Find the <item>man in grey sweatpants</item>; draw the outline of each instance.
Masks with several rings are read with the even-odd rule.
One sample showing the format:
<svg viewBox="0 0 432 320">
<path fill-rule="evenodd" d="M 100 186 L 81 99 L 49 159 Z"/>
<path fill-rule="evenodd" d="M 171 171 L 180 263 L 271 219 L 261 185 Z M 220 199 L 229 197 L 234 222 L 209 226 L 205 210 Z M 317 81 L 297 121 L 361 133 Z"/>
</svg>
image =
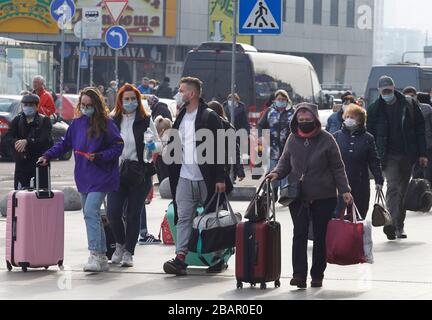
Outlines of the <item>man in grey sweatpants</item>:
<svg viewBox="0 0 432 320">
<path fill-rule="evenodd" d="M 192 230 L 191 226 L 194 218 L 194 214 L 198 207 L 204 206 L 207 196 L 207 189 L 204 181 L 193 181 L 180 177 L 176 191 L 178 220 L 177 225 L 176 254 L 181 254 L 186 255 L 190 236 Z"/>
<path fill-rule="evenodd" d="M 188 250 L 189 239 L 191 234 L 193 221 L 197 207 L 208 205 L 211 211 L 213 205 L 210 200 L 214 193 L 229 193 L 232 189 L 232 185 L 226 175 L 224 164 L 217 163 L 217 131 L 223 129 L 221 118 L 214 111 L 210 110 L 201 97 L 202 85 L 201 81 L 195 78 L 183 78 L 180 82 L 179 91 L 176 96 L 177 104 L 182 106 L 171 131 L 175 134 L 166 149 L 174 148 L 168 154 L 174 153 L 175 163 L 168 165 L 171 190 L 173 194 L 177 232 L 176 247 L 176 257 L 166 262 L 163 267 L 164 271 L 169 274 L 186 275 L 187 266 L 185 261 Z M 202 142 L 197 139 L 197 132 L 203 128 L 214 136 L 214 140 L 211 150 L 206 150 L 205 160 L 199 157 L 197 151 Z M 181 151 L 181 156 L 177 158 L 175 152 Z"/>
</svg>

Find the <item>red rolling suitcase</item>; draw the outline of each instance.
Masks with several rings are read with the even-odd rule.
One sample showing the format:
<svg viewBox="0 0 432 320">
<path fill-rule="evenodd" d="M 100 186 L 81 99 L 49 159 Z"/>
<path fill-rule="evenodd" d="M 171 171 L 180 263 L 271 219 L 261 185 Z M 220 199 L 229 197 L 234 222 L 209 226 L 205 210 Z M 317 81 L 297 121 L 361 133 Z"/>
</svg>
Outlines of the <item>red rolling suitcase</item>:
<svg viewBox="0 0 432 320">
<path fill-rule="evenodd" d="M 270 208 L 270 203 L 272 204 L 271 208 L 273 215 L 262 222 L 257 223 L 251 222 L 239 223 L 237 227 L 236 236 L 236 269 L 237 289 L 243 288 L 243 282 L 249 283 L 253 286 L 259 283 L 262 290 L 266 289 L 266 283 L 274 281 L 275 287 L 280 287 L 281 265 L 281 225 L 276 221 L 275 210 L 275 201 L 271 191 L 267 193 L 267 208 Z M 269 180 L 267 186 L 267 190 L 272 190 Z"/>
</svg>

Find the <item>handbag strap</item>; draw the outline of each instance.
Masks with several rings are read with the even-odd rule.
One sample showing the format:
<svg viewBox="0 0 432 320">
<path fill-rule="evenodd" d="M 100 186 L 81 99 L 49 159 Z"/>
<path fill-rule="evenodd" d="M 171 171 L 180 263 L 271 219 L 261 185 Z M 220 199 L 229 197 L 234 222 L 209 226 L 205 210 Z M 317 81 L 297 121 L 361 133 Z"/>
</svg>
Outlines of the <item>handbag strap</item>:
<svg viewBox="0 0 432 320">
<path fill-rule="evenodd" d="M 355 224 L 359 223 L 357 222 L 363 220 L 361 216 L 357 207 L 353 201 L 352 208 L 352 222 Z M 344 217 L 346 212 L 347 214 L 348 207 L 344 207 L 346 208 L 340 212 L 339 219 L 340 220 L 344 221 Z"/>
</svg>

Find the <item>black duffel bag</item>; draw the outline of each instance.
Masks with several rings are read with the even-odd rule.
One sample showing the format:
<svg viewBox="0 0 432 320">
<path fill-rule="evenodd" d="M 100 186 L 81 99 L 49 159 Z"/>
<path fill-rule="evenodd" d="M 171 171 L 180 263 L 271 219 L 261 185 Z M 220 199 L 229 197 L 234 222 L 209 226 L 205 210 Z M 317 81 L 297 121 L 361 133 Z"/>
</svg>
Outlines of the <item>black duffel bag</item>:
<svg viewBox="0 0 432 320">
<path fill-rule="evenodd" d="M 235 247 L 236 235 L 236 230 L 237 224 L 241 221 L 242 217 L 240 213 L 234 213 L 232 208 L 225 193 L 221 194 L 219 193 L 214 195 L 205 209 L 203 214 L 194 218 L 192 231 L 188 247 L 189 251 L 201 254 L 211 253 Z M 228 210 L 221 210 L 219 205 L 221 195 L 225 197 Z M 217 194 L 216 212 L 208 213 L 209 208 L 215 199 Z"/>
<path fill-rule="evenodd" d="M 404 208 L 409 211 L 420 212 L 429 212 L 432 207 L 432 191 L 428 180 L 424 179 L 412 179 L 409 184 L 404 200 Z"/>
</svg>

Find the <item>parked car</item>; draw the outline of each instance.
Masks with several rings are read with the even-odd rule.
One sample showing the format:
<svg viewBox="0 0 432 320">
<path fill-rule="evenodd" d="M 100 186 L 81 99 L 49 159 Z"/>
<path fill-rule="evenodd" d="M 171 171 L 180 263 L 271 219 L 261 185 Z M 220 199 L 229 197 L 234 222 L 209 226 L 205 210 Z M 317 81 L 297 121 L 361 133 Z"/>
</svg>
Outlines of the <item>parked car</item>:
<svg viewBox="0 0 432 320">
<path fill-rule="evenodd" d="M 63 103 L 62 108 L 61 117 L 66 123 L 70 124 L 72 121 L 74 117 L 75 109 L 77 105 L 79 97 L 79 95 L 71 94 L 64 94 L 63 97 Z M 56 105 L 56 114 L 60 116 L 60 111 L 59 107 L 60 101 L 60 94 L 57 94 L 58 100 L 57 98 Z"/>
<path fill-rule="evenodd" d="M 21 102 L 22 96 L 16 95 L 0 95 L 0 157 L 3 159 L 12 159 L 13 155 L 13 146 L 11 142 L 11 138 L 8 133 L 10 124 L 13 118 L 18 115 L 21 110 Z M 52 138 L 54 143 L 58 142 L 64 137 L 69 126 L 64 120 L 56 115 L 51 116 L 52 130 Z M 72 157 L 72 152 L 67 153 L 59 160 L 68 160 Z"/>
</svg>

